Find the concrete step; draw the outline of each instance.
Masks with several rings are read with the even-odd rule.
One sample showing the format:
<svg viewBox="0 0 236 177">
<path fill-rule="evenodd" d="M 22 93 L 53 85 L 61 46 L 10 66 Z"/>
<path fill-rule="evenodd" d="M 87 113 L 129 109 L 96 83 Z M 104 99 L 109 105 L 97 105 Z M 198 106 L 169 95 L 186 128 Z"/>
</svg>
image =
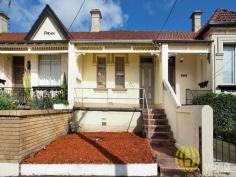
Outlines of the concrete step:
<svg viewBox="0 0 236 177">
<path fill-rule="evenodd" d="M 158 113 L 156 114 L 160 113 L 165 114 L 165 110 L 163 109 L 152 109 L 151 112 L 155 114 Z"/>
<path fill-rule="evenodd" d="M 149 133 L 150 137 L 150 139 L 154 140 L 155 139 L 167 139 L 171 138 L 172 140 L 173 136 L 173 133 L 169 131 L 165 132 L 161 132 Z"/>
<path fill-rule="evenodd" d="M 182 177 L 186 176 L 186 177 L 190 176 L 193 177 L 197 176 L 196 177 L 200 176 L 199 169 L 197 168 L 190 168 L 186 169 L 191 171 L 189 172 L 187 172 L 185 168 L 180 166 L 176 163 L 175 159 L 175 155 L 177 151 L 177 148 L 174 146 L 164 146 L 162 147 L 158 146 L 158 147 L 154 152 L 156 155 L 158 166 L 159 172 L 159 176 L 169 176 Z"/>
<path fill-rule="evenodd" d="M 166 125 L 144 125 L 144 127 L 145 131 L 149 130 L 150 134 L 151 132 L 155 132 L 154 133 L 159 131 L 162 132 L 166 132 L 171 131 L 171 129 L 169 125 L 168 124 Z"/>
<path fill-rule="evenodd" d="M 164 138 L 166 139 L 160 138 L 156 138 L 154 139 L 150 139 L 150 143 L 153 149 L 157 149 L 156 148 L 158 149 L 158 146 L 162 147 L 166 146 L 167 147 L 174 147 L 175 145 L 175 139 L 171 138 Z"/>
<path fill-rule="evenodd" d="M 168 120 L 166 119 L 144 119 L 144 124 L 147 125 L 168 125 Z"/>
<path fill-rule="evenodd" d="M 148 118 L 155 119 L 167 119 L 166 115 L 164 114 L 150 114 L 150 117 Z"/>
</svg>

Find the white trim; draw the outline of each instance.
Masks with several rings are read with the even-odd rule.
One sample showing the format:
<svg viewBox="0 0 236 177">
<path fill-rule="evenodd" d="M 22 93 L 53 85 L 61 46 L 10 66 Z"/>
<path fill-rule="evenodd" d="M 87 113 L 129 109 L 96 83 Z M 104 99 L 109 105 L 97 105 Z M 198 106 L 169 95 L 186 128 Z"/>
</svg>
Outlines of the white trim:
<svg viewBox="0 0 236 177">
<path fill-rule="evenodd" d="M 17 163 L 0 163 L 0 177 L 7 176 L 18 176 L 19 174 L 19 164 Z"/>
<path fill-rule="evenodd" d="M 156 163 L 152 163 L 150 164 L 22 164 L 21 167 L 21 175 L 32 176 L 46 175 L 50 175 L 77 176 L 157 176 L 158 174 L 157 168 L 157 164 Z"/>
<path fill-rule="evenodd" d="M 172 50 L 174 49 L 170 50 L 169 48 L 169 53 L 191 53 L 195 54 L 196 52 L 196 54 L 201 53 L 210 53 L 210 50 L 207 49 L 203 50 L 192 50 L 194 49 L 190 50 L 191 49 L 187 50 L 189 49 L 185 50 L 184 49 L 182 50 L 177 49 L 179 50 Z"/>
<path fill-rule="evenodd" d="M 151 54 L 155 53 L 159 53 L 161 51 L 153 50 L 75 50 L 76 53 L 104 53 L 102 54 L 107 53 L 150 53 L 148 54 L 153 53 Z"/>
<path fill-rule="evenodd" d="M 0 54 L 59 54 L 68 53 L 68 50 L 60 50 L 52 51 L 54 50 L 50 51 L 32 51 L 28 50 L 30 51 L 0 51 Z"/>
<path fill-rule="evenodd" d="M 181 104 L 176 95 L 168 80 L 165 78 L 163 78 L 163 83 L 167 91 L 170 95 L 173 100 L 174 101 L 177 108 L 181 107 Z"/>
</svg>

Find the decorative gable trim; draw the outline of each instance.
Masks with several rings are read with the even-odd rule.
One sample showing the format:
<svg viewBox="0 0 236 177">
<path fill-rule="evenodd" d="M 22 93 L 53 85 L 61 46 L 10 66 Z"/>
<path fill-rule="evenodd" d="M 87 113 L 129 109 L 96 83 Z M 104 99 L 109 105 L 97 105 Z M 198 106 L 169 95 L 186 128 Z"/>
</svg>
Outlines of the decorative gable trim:
<svg viewBox="0 0 236 177">
<path fill-rule="evenodd" d="M 68 31 L 64 25 L 57 16 L 48 4 L 47 4 L 45 8 L 43 10 L 29 32 L 27 34 L 25 38 L 25 40 L 32 40 L 32 39 L 37 32 L 40 27 L 47 17 L 51 19 L 55 24 L 56 25 L 63 36 L 65 40 L 70 40 L 70 35 Z"/>
</svg>

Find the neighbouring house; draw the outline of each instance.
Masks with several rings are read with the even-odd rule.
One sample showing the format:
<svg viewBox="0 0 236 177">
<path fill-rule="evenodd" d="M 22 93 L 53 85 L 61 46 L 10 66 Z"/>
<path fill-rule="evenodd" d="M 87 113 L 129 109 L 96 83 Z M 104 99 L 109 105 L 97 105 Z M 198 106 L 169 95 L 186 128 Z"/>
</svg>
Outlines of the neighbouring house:
<svg viewBox="0 0 236 177">
<path fill-rule="evenodd" d="M 79 125 L 78 131 L 141 131 L 144 125 L 150 137 L 149 131 L 157 131 L 158 125 L 149 117 L 158 114 L 165 112 L 174 137 L 170 138 L 170 143 L 174 143 L 174 138 L 179 145 L 194 144 L 199 147 L 198 138 L 194 139 L 190 135 L 185 139 L 186 133 L 193 133 L 194 138 L 199 135 L 197 126 L 194 130 L 190 128 L 197 123 L 183 120 L 187 116 L 204 117 L 203 112 L 208 116 L 209 111 L 196 112 L 194 106 L 190 111 L 186 108 L 178 109 L 188 103 L 193 91 L 211 91 L 215 92 L 236 90 L 235 86 L 236 80 L 235 70 L 236 64 L 236 12 L 225 9 L 217 9 L 204 26 L 201 25 L 201 11 L 197 10 L 191 15 L 192 25 L 192 32 L 128 31 L 100 31 L 100 23 L 103 14 L 98 9 L 90 10 L 92 23 L 91 32 L 69 32 L 51 8 L 47 5 L 29 31 L 24 33 L 14 33 L 8 31 L 8 18 L 6 14 L 0 12 L 0 77 L 3 81 L 1 88 L 12 91 L 23 86 L 22 76 L 26 69 L 30 71 L 31 79 L 31 87 L 35 90 L 55 90 L 60 89 L 64 73 L 66 73 L 68 84 L 68 99 L 70 108 L 74 108 L 74 117 Z M 161 132 L 170 131 L 165 121 Z M 148 115 L 144 122 L 139 118 L 144 115 Z M 203 121 L 198 123 L 203 126 Z M 208 122 L 211 128 L 212 122 Z M 207 147 L 203 146 L 206 150 L 211 144 Z M 205 127 L 204 129 L 212 130 Z"/>
</svg>

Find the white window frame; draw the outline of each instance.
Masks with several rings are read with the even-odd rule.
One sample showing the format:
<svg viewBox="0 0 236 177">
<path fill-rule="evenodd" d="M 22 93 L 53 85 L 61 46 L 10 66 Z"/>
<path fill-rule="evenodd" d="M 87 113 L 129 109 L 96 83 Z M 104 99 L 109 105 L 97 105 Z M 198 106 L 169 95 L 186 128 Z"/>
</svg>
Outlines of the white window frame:
<svg viewBox="0 0 236 177">
<path fill-rule="evenodd" d="M 223 84 L 226 85 L 235 85 L 236 83 L 236 45 L 232 44 L 233 45 L 227 44 L 226 43 L 223 47 L 224 54 L 224 59 L 222 72 L 223 74 Z M 224 69 L 225 65 L 225 59 L 226 61 L 225 54 L 225 49 L 224 49 L 225 47 L 229 47 L 233 48 L 233 59 L 231 67 L 232 65 L 232 82 L 225 82 L 225 75 L 224 71 L 225 73 L 225 67 Z"/>
<path fill-rule="evenodd" d="M 117 89 L 121 88 L 121 89 L 125 88 L 125 57 L 123 56 L 115 56 L 115 88 L 119 88 Z M 123 84 L 122 85 L 117 83 L 118 72 L 119 72 L 117 69 L 118 65 L 117 67 L 117 61 L 119 60 L 122 59 L 123 60 L 123 64 L 122 69 L 123 67 L 123 74 L 122 72 L 123 76 Z"/>
<path fill-rule="evenodd" d="M 39 55 L 38 58 L 38 85 L 42 87 L 49 87 L 47 86 L 51 87 L 54 87 L 61 86 L 61 55 Z M 41 67 L 41 61 L 45 60 L 43 61 L 46 61 L 46 59 L 49 63 L 49 71 L 48 71 L 49 73 L 48 84 L 44 84 L 42 80 L 41 79 L 41 72 L 42 74 Z M 55 82 L 52 78 L 53 77 L 52 74 L 53 74 L 52 71 L 52 63 L 57 60 L 58 64 L 58 68 L 55 70 L 57 70 L 58 78 L 56 80 L 59 82 L 57 83 L 52 83 Z"/>
</svg>

